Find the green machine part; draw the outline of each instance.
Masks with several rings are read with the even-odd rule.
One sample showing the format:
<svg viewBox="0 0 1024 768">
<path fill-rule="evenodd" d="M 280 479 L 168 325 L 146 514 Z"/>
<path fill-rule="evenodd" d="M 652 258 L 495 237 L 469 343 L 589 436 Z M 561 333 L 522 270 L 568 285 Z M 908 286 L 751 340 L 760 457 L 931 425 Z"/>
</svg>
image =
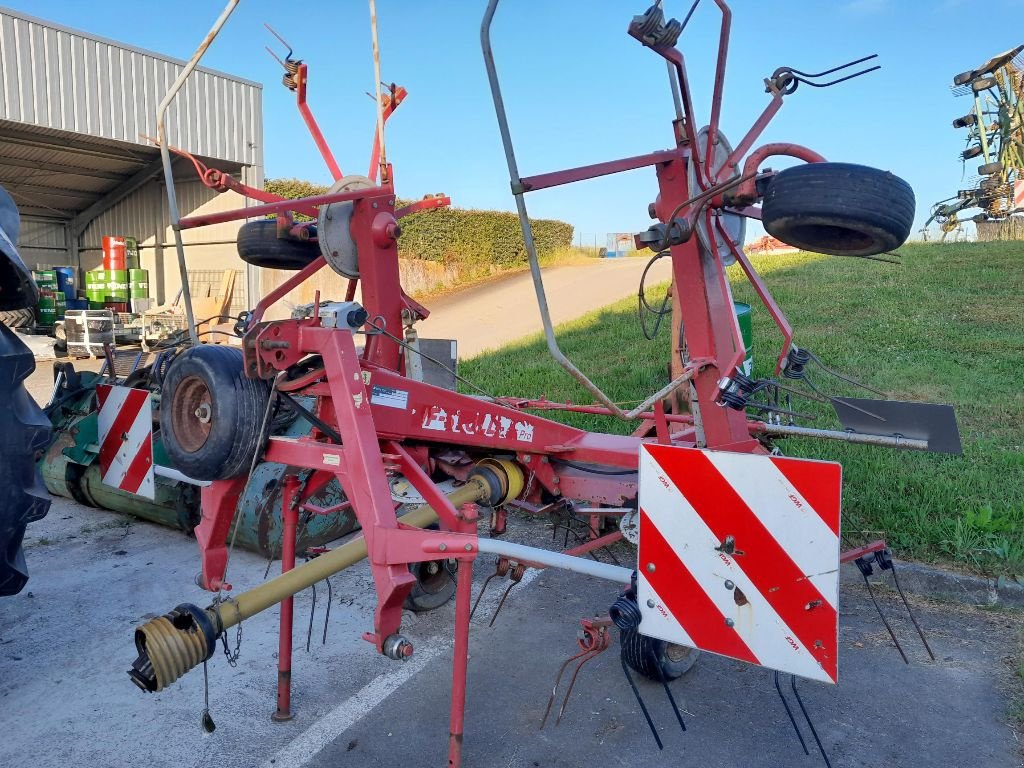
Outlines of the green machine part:
<svg viewBox="0 0 1024 768">
<path fill-rule="evenodd" d="M 95 386 L 107 380 L 97 374 L 80 372 L 82 390 L 64 394 L 59 407 L 48 409 L 54 429 L 54 439 L 39 462 L 44 483 L 51 494 L 75 500 L 84 505 L 106 509 L 189 532 L 200 522 L 201 486 L 155 474 L 153 499 L 123 491 L 102 482 L 98 456 L 98 440 Z M 263 461 L 257 465 L 241 495 L 236 516 L 236 546 L 269 557 L 280 556 L 283 527 L 281 508 L 281 491 L 287 466 Z M 328 543 L 355 530 L 358 524 L 354 512 L 347 507 L 330 513 L 304 516 L 300 525 L 297 544 L 298 551 Z M 307 500 L 321 510 L 345 505 L 346 495 L 335 479 Z M 294 437 L 309 433 L 311 425 L 298 418 L 292 424 L 274 433 Z M 155 423 L 154 428 L 154 461 L 159 466 L 170 466 Z"/>
</svg>

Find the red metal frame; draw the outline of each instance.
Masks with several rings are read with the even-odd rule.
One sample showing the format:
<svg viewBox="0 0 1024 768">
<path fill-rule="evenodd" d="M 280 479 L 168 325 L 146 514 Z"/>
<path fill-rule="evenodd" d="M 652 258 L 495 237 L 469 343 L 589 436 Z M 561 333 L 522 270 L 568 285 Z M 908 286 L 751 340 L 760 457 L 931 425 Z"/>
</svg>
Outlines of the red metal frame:
<svg viewBox="0 0 1024 768">
<path fill-rule="evenodd" d="M 286 480 L 284 570 L 294 565 L 294 514 L 315 490 L 334 477 L 341 483 L 362 528 L 377 595 L 372 631 L 363 635 L 381 652 L 400 629 L 402 605 L 415 581 L 408 564 L 442 558 L 460 560 L 457 582 L 449 766 L 460 764 L 464 716 L 472 563 L 478 553 L 476 508 L 455 509 L 431 477 L 451 464 L 434 456 L 456 452 L 470 460 L 494 455 L 513 456 L 527 478 L 520 501 L 542 509 L 551 498 L 588 499 L 593 504 L 621 505 L 636 498 L 639 448 L 647 440 L 693 447 L 698 439 L 691 414 L 667 413 L 661 403 L 639 417 L 655 427 L 626 436 L 584 431 L 524 410 L 565 410 L 606 415 L 605 407 L 508 398 L 493 402 L 410 379 L 405 374 L 403 309 L 424 318 L 428 311 L 405 295 L 400 282 L 397 241 L 401 216 L 450 204 L 448 197 L 430 197 L 396 210 L 391 170 L 384 185 L 291 201 L 269 200 L 244 186 L 218 181 L 266 204 L 243 209 L 182 219 L 183 228 L 293 211 L 316 212 L 321 206 L 344 201 L 352 203 L 351 234 L 359 254 L 362 302 L 370 318 L 361 354 L 351 331 L 322 327 L 320 318 L 263 322 L 265 309 L 326 265 L 318 258 L 262 299 L 254 310 L 243 344 L 247 376 L 280 379 L 280 373 L 311 354 L 321 356 L 324 367 L 279 385 L 281 389 L 315 397 L 315 414 L 341 437 L 341 446 L 316 429 L 303 438 L 270 437 L 263 458 L 310 472 L 305 491 L 299 495 L 293 475 Z M 733 374 L 744 353 L 728 283 L 719 259 L 707 256 L 693 237 L 670 248 L 674 282 L 691 366 L 698 370 L 692 381 L 701 410 L 702 439 L 709 448 L 749 452 L 765 451 L 745 413 L 717 405 L 718 381 Z M 796 145 L 768 144 L 751 154 L 743 167 L 745 179 L 735 193 L 693 203 L 717 182 L 711 166 L 713 139 L 703 163 L 696 162 L 697 189 L 690 189 L 688 174 L 697 135 L 683 55 L 673 47 L 654 50 L 673 65 L 679 82 L 685 119 L 673 122 L 678 146 L 669 150 L 524 178 L 513 190 L 516 194 L 654 165 L 659 189 L 654 213 L 664 221 L 677 214 L 691 223 L 703 215 L 714 253 L 725 230 L 713 223 L 712 210 L 755 202 L 757 166 L 771 154 L 788 154 L 814 162 L 821 156 Z M 207 589 L 225 589 L 226 539 L 245 478 L 214 482 L 202 492 L 203 519 L 196 531 L 203 563 L 202 582 Z M 411 529 L 398 520 L 386 474 L 400 472 L 439 514 L 440 531 Z M 711 111 L 710 137 L 718 135 L 731 14 L 724 0 L 714 0 L 723 13 Z M 278 712 L 289 710 L 291 618 L 282 606 Z M 336 180 L 342 174 L 305 103 L 307 68 L 303 63 L 297 72 L 299 110 Z M 738 261 L 783 333 L 787 350 L 793 332 L 742 250 L 734 249 Z M 723 167 L 736 168 L 782 103 L 782 94 L 777 93 Z M 567 552 L 581 555 L 621 538 L 617 533 L 593 538 Z M 403 393 L 405 408 L 374 400 L 379 388 Z M 404 88 L 393 88 L 384 109 L 385 120 L 406 96 Z M 375 180 L 379 145 L 375 136 L 369 176 Z M 624 470 L 624 474 L 592 473 L 585 465 Z M 685 364 L 673 354 L 674 378 Z M 354 295 L 356 280 L 349 281 L 348 298 Z M 739 211 L 757 217 L 756 207 Z"/>
</svg>

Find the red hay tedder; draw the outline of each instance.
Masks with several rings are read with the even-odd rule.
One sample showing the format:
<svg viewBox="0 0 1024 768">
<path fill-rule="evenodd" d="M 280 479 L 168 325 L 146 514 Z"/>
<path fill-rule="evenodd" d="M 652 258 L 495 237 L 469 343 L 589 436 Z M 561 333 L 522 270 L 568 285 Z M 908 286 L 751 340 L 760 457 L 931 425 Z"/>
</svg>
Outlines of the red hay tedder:
<svg viewBox="0 0 1024 768">
<path fill-rule="evenodd" d="M 473 566 L 482 554 L 498 557 L 498 575 L 521 576 L 525 568 L 560 567 L 611 581 L 608 619 L 584 620 L 578 666 L 609 646 L 611 625 L 619 627 L 624 667 L 666 684 L 692 666 L 698 648 L 827 683 L 837 681 L 838 577 L 840 561 L 891 568 L 884 542 L 840 553 L 840 465 L 785 458 L 771 445 L 774 436 L 801 435 L 923 450 L 959 450 L 954 419 L 946 406 L 830 397 L 846 429 L 833 431 L 796 426 L 779 393 L 805 393 L 806 368 L 822 364 L 812 353 L 792 344 L 793 331 L 742 249 L 744 218 L 760 218 L 769 234 L 799 248 L 837 255 L 873 258 L 904 243 L 915 212 L 910 186 L 887 171 L 831 162 L 795 143 L 756 145 L 759 135 L 800 83 L 822 87 L 846 79 L 845 66 L 814 74 L 781 67 L 765 80 L 769 104 L 734 148 L 719 128 L 731 14 L 724 0 L 714 0 L 722 19 L 709 124 L 700 128 L 678 39 L 686 26 L 654 6 L 628 23 L 628 34 L 667 64 L 674 106 L 670 147 L 646 155 L 526 177 L 519 176 L 489 35 L 498 0 L 489 0 L 481 31 L 484 57 L 548 345 L 554 358 L 593 396 L 593 403 L 577 404 L 465 394 L 423 381 L 421 347 L 413 326 L 429 313 L 401 289 L 397 243 L 404 214 L 450 203 L 440 195 L 397 209 L 394 172 L 386 157 L 384 123 L 406 95 L 403 88 L 377 89 L 378 119 L 368 177 L 343 175 L 305 103 L 308 68 L 287 55 L 285 80 L 336 182 L 327 194 L 286 201 L 197 164 L 202 179 L 214 189 L 238 191 L 261 204 L 234 211 L 178 220 L 168 147 L 161 143 L 175 230 L 249 218 L 239 234 L 239 253 L 249 264 L 298 270 L 238 321 L 241 349 L 195 343 L 175 358 L 164 378 L 161 413 L 165 447 L 180 473 L 211 483 L 202 490 L 202 521 L 196 531 L 202 562 L 201 586 L 218 594 L 208 609 L 186 604 L 137 628 L 132 680 L 145 691 L 158 691 L 213 656 L 217 639 L 247 618 L 281 602 L 278 718 L 290 718 L 292 595 L 367 557 L 378 596 L 372 625 L 363 637 L 380 653 L 400 661 L 414 653 L 414 639 L 402 633 L 402 606 L 428 564 L 455 584 L 454 656 L 448 766 L 461 764 Z M 672 259 L 674 313 L 670 346 L 671 382 L 627 412 L 562 354 L 552 326 L 524 197 L 533 191 L 644 167 L 653 168 L 659 191 L 649 210 L 654 223 L 636 242 Z M 228 597 L 229 536 L 238 500 L 257 461 L 288 465 L 281 508 L 285 529 L 281 575 L 249 591 Z M 755 380 L 739 370 L 745 354 L 724 265 L 738 261 L 783 336 L 775 373 L 790 381 Z M 363 536 L 295 567 L 295 532 L 302 516 L 328 513 L 307 500 L 336 477 L 358 518 Z M 589 519 L 584 543 L 563 553 L 521 545 L 501 538 L 512 511 Z M 317 301 L 309 317 L 265 322 L 266 309 L 324 267 L 350 280 L 344 302 Z M 638 422 L 630 437 L 581 430 L 537 415 L 544 410 L 580 411 Z M 269 435 L 269 414 L 284 399 L 314 426 L 309 437 Z M 637 546 L 636 562 L 627 567 L 583 557 L 624 537 Z M 425 502 L 399 516 L 391 487 L 400 476 Z M 234 0 L 161 105 L 161 117 L 232 9 Z M 776 173 L 761 166 L 777 154 L 807 162 Z"/>
</svg>

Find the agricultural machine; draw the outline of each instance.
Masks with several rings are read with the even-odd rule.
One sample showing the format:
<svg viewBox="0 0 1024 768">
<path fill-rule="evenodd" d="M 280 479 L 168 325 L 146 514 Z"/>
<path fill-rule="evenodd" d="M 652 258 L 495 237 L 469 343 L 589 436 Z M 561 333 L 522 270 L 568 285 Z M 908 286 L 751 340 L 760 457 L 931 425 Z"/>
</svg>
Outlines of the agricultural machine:
<svg viewBox="0 0 1024 768">
<path fill-rule="evenodd" d="M 399 208 L 383 128 L 405 90 L 381 85 L 375 11 L 370 0 L 377 88 L 377 124 L 368 176 L 344 175 L 305 102 L 309 68 L 290 54 L 282 60 L 285 86 L 296 93 L 299 109 L 336 182 L 326 194 L 284 201 L 208 168 L 203 181 L 250 196 L 258 204 L 234 211 L 179 219 L 171 173 L 165 174 L 181 270 L 186 273 L 180 230 L 248 218 L 239 235 L 239 253 L 249 264 L 297 271 L 237 321 L 238 347 L 200 343 L 185 293 L 193 345 L 176 352 L 160 371 L 159 429 L 170 467 L 200 485 L 200 585 L 216 594 L 207 608 L 186 603 L 136 628 L 131 680 L 145 692 L 161 691 L 223 647 L 245 620 L 279 603 L 281 607 L 276 720 L 290 718 L 293 595 L 367 558 L 377 594 L 372 624 L 363 636 L 378 653 L 400 662 L 415 653 L 415 636 L 402 630 L 402 609 L 414 589 L 439 578 L 455 592 L 454 651 L 447 765 L 461 764 L 473 571 L 480 558 L 497 559 L 495 577 L 521 578 L 525 568 L 561 568 L 609 581 L 607 617 L 583 620 L 577 668 L 609 646 L 617 628 L 626 678 L 652 724 L 630 670 L 664 685 L 689 669 L 701 649 L 817 681 L 837 682 L 839 562 L 856 561 L 864 574 L 893 567 L 883 540 L 840 552 L 840 465 L 781 457 L 775 438 L 796 435 L 919 450 L 959 451 L 955 420 L 947 406 L 824 395 L 820 375 L 832 373 L 811 351 L 794 345 L 792 329 L 742 249 L 743 221 L 758 217 L 771 235 L 795 247 L 842 256 L 872 258 L 904 243 L 914 216 L 914 195 L 907 184 L 888 172 L 829 161 L 806 147 L 778 142 L 754 147 L 766 125 L 801 84 L 828 86 L 870 70 L 847 73 L 857 62 L 813 74 L 782 66 L 765 79 L 769 105 L 733 147 L 719 126 L 732 13 L 724 0 L 713 0 L 722 20 L 709 123 L 700 127 L 679 42 L 686 25 L 654 6 L 629 21 L 627 33 L 667 66 L 673 109 L 669 147 L 648 154 L 531 176 L 520 175 L 490 39 L 498 0 L 489 0 L 481 29 L 483 55 L 548 346 L 553 357 L 593 398 L 582 404 L 492 395 L 461 379 L 472 395 L 424 381 L 421 363 L 446 364 L 425 354 L 414 326 L 429 313 L 401 289 L 397 246 L 404 214 L 448 204 L 447 197 L 431 197 Z M 654 222 L 635 242 L 672 260 L 671 381 L 626 410 L 563 354 L 552 326 L 526 204 L 533 191 L 640 168 L 653 168 L 659 190 L 648 210 Z M 279 496 L 282 574 L 240 594 L 232 591 L 227 571 L 242 499 L 252 491 L 254 473 L 268 463 L 281 468 L 273 489 Z M 724 265 L 738 262 L 783 337 L 773 378 L 755 379 L 739 370 L 745 354 Z M 324 268 L 349 280 L 342 301 L 317 300 L 306 317 L 265 321 L 271 304 Z M 579 544 L 561 552 L 511 542 L 502 534 L 523 513 L 585 524 Z M 107 468 L 145 481 L 150 468 L 135 447 L 134 410 L 120 404 L 107 418 Z M 362 535 L 334 548 L 308 548 L 309 562 L 296 566 L 296 532 L 317 518 L 345 509 L 355 514 Z M 787 398 L 801 394 L 833 403 L 844 430 L 798 427 Z M 617 417 L 637 426 L 632 436 L 585 431 L 539 415 L 554 409 Z M 161 151 L 168 170 L 171 155 L 162 128 L 167 107 L 238 2 L 232 0 L 159 108 Z M 637 547 L 627 566 L 585 556 L 624 539 Z M 284 407 L 306 425 L 300 435 L 272 427 Z M 777 173 L 762 166 L 780 154 L 806 162 Z M 127 403 L 133 389 L 109 387 L 103 401 Z M 336 483 L 345 499 L 326 505 L 315 496 Z M 398 486 L 413 490 L 416 503 L 404 504 L 396 495 Z"/>
<path fill-rule="evenodd" d="M 952 89 L 955 96 L 973 96 L 973 108 L 966 114 L 953 120 L 953 127 L 967 131 L 966 147 L 961 153 L 962 163 L 977 163 L 977 174 L 968 174 L 965 187 L 954 196 L 934 204 L 922 232 L 934 221 L 940 227 L 942 240 L 961 229 L 960 213 L 973 209 L 981 209 L 971 220 L 977 224 L 989 221 L 1000 221 L 1024 209 L 1024 180 L 1020 175 L 1024 167 L 1024 115 L 1021 97 L 1024 92 L 1024 62 L 1021 57 L 1024 46 L 1020 46 L 987 60 L 976 69 L 957 74 L 953 79 Z"/>
</svg>

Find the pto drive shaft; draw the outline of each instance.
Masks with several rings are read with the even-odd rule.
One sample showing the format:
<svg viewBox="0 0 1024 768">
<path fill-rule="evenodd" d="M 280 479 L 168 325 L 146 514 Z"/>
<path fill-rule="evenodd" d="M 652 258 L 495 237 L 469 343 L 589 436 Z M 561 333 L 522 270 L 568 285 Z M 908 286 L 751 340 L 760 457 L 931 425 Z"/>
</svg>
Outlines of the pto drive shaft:
<svg viewBox="0 0 1024 768">
<path fill-rule="evenodd" d="M 138 627 L 135 632 L 135 642 L 139 655 L 128 673 L 138 687 L 147 692 L 160 691 L 214 654 L 216 639 L 222 632 L 318 582 L 355 564 L 368 557 L 365 538 L 358 538 L 237 596 L 226 601 L 214 603 L 204 610 L 192 604 L 181 604 L 170 612 Z M 492 505 L 501 503 L 521 490 L 521 476 L 518 467 L 511 462 L 486 460 L 472 474 L 466 484 L 446 495 L 455 508 L 467 503 L 482 502 Z M 427 504 L 399 518 L 401 523 L 423 529 L 438 520 L 437 512 Z"/>
</svg>

